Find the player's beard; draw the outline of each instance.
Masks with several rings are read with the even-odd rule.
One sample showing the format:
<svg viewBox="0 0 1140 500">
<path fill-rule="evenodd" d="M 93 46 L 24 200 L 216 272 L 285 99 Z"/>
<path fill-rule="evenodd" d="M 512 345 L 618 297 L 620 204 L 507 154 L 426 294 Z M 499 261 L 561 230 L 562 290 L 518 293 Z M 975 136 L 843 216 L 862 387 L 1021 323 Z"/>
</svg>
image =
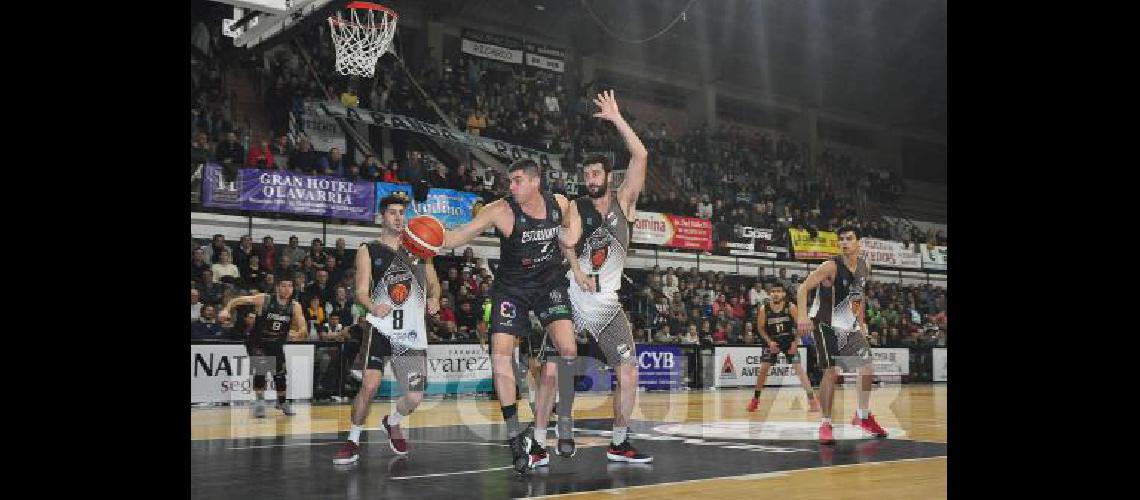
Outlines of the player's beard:
<svg viewBox="0 0 1140 500">
<path fill-rule="evenodd" d="M 608 190 L 608 179 L 606 179 L 602 185 L 595 191 L 595 186 L 587 185 L 587 193 L 591 198 L 595 199 L 599 199 L 603 197 Z"/>
</svg>

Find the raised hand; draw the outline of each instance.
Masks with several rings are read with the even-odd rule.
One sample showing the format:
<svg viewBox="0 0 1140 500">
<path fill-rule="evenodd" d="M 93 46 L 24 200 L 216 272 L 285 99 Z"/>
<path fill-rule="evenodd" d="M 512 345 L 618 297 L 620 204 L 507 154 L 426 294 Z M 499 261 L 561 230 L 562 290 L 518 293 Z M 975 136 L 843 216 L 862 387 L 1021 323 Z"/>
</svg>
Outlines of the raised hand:
<svg viewBox="0 0 1140 500">
<path fill-rule="evenodd" d="M 594 103 L 600 110 L 592 116 L 600 118 L 613 122 L 615 122 L 621 119 L 621 115 L 612 89 L 598 94 L 594 100 Z"/>
</svg>

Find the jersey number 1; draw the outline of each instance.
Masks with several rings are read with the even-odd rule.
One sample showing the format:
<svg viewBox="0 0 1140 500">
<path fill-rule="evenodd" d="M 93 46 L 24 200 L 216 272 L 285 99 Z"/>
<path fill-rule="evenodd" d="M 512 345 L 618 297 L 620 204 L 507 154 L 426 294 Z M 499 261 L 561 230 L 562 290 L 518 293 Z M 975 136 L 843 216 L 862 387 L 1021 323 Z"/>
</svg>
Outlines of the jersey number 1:
<svg viewBox="0 0 1140 500">
<path fill-rule="evenodd" d="M 397 309 L 392 312 L 393 318 L 393 330 L 399 330 L 403 328 L 403 309 Z"/>
</svg>

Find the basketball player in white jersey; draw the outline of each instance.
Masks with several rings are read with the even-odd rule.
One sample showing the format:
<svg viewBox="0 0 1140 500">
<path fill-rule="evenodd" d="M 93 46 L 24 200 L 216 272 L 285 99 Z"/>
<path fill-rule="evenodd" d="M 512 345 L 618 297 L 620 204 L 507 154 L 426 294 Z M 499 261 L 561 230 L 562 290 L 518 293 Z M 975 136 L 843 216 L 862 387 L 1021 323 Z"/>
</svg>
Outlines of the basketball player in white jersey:
<svg viewBox="0 0 1140 500">
<path fill-rule="evenodd" d="M 637 392 L 638 363 L 630 325 L 618 298 L 635 212 L 635 204 L 644 185 L 647 172 L 647 150 L 631 127 L 622 116 L 612 90 L 598 95 L 594 101 L 600 110 L 592 116 L 610 121 L 617 127 L 631 155 L 625 180 L 615 194 L 609 189 L 613 176 L 609 159 L 603 156 L 590 157 L 584 161 L 583 174 L 587 194 L 572 201 L 566 215 L 567 229 L 559 238 L 572 268 L 566 275 L 575 281 L 568 288 L 576 330 L 589 332 L 597 342 L 609 365 L 613 366 L 618 374 L 617 391 L 614 397 L 614 418 L 611 444 L 607 449 L 607 459 L 617 462 L 647 463 L 653 460 L 651 456 L 638 452 L 628 441 L 628 425 L 633 409 Z M 538 421 L 535 430 L 544 429 L 545 422 Z"/>
<path fill-rule="evenodd" d="M 436 315 L 442 290 L 433 264 L 410 253 L 400 242 L 405 223 L 405 210 L 409 201 L 401 194 L 386 197 L 379 202 L 382 219 L 381 235 L 374 242 L 362 244 L 356 254 L 356 300 L 368 313 L 366 318 L 371 330 L 364 337 L 365 344 L 361 349 L 367 358 L 362 386 L 354 399 L 349 439 L 335 455 L 333 462 L 339 465 L 355 463 L 359 458 L 360 435 L 374 396 L 381 383 L 383 365 L 390 361 L 395 379 L 403 394 L 397 401 L 395 412 L 382 418 L 381 423 L 388 435 L 390 448 L 399 456 L 408 454 L 407 442 L 400 427 L 402 420 L 413 412 L 421 401 L 426 384 L 426 359 L 427 341 L 426 314 Z"/>
</svg>

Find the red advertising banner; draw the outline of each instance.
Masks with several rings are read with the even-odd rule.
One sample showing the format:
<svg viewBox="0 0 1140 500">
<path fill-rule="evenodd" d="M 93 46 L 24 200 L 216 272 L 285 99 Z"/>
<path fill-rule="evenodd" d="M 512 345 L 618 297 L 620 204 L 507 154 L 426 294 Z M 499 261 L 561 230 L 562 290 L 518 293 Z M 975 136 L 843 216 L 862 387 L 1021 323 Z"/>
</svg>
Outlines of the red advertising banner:
<svg viewBox="0 0 1140 500">
<path fill-rule="evenodd" d="M 652 244 L 677 248 L 711 251 L 713 246 L 711 221 L 699 218 L 638 211 L 633 229 L 633 243 L 639 243 Z"/>
</svg>

